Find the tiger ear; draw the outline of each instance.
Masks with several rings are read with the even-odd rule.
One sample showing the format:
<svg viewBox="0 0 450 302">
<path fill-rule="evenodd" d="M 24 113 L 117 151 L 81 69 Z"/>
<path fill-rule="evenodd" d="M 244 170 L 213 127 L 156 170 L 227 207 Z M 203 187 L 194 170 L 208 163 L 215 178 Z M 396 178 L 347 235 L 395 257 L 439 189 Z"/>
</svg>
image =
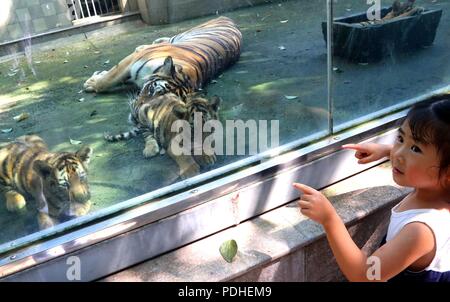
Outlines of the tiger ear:
<svg viewBox="0 0 450 302">
<path fill-rule="evenodd" d="M 39 175 L 40 175 L 44 178 L 46 178 L 51 175 L 51 173 L 53 169 L 54 168 L 47 163 L 47 162 L 40 160 L 36 160 L 33 165 L 33 170 Z"/>
<path fill-rule="evenodd" d="M 91 157 L 93 153 L 93 149 L 91 147 L 87 146 L 83 146 L 75 153 L 78 158 L 83 162 L 83 164 L 87 167 L 90 161 Z"/>
<path fill-rule="evenodd" d="M 178 105 L 174 107 L 173 110 L 174 115 L 179 119 L 184 119 L 186 115 L 187 111 L 186 107 L 184 106 Z"/>
<path fill-rule="evenodd" d="M 173 76 L 175 73 L 175 67 L 171 56 L 168 56 L 164 61 L 164 62 L 159 72 L 166 76 L 173 77 Z"/>
<path fill-rule="evenodd" d="M 222 99 L 218 96 L 214 96 L 210 99 L 209 103 L 211 108 L 216 112 L 219 110 L 221 102 L 222 102 Z"/>
<path fill-rule="evenodd" d="M 178 73 L 182 73 L 183 71 L 183 67 L 179 65 L 175 65 L 175 71 Z"/>
</svg>

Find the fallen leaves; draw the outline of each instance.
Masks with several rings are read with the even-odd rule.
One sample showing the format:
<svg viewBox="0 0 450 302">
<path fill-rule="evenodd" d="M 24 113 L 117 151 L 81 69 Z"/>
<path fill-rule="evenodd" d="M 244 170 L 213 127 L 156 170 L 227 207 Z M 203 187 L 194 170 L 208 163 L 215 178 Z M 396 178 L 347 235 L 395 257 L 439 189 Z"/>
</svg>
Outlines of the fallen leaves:
<svg viewBox="0 0 450 302">
<path fill-rule="evenodd" d="M 82 141 L 76 140 L 72 140 L 74 139 L 69 138 L 70 140 L 70 144 L 75 145 L 83 144 L 82 143 Z"/>
<path fill-rule="evenodd" d="M 19 69 L 17 68 L 10 68 L 10 72 L 6 73 L 8 74 L 8 76 L 12 77 L 16 75 L 18 73 Z"/>
<path fill-rule="evenodd" d="M 294 100 L 298 98 L 298 96 L 290 95 L 285 95 L 284 97 L 288 100 Z"/>
<path fill-rule="evenodd" d="M 16 122 L 20 122 L 24 120 L 29 118 L 30 116 L 30 114 L 28 113 L 22 113 L 18 115 L 13 117 L 13 118 Z"/>
</svg>

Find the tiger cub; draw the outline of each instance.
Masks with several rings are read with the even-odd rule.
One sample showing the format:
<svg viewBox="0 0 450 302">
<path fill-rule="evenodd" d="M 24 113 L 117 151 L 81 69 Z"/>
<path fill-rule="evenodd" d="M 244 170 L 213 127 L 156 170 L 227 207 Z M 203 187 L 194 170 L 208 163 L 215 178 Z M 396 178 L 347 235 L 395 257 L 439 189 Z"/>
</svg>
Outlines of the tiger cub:
<svg viewBox="0 0 450 302">
<path fill-rule="evenodd" d="M 172 125 L 175 121 L 180 120 L 187 121 L 191 128 L 191 133 L 193 133 L 194 127 L 194 118 L 196 113 L 200 116 L 202 125 L 195 125 L 201 128 L 203 140 L 208 134 L 203 133 L 203 125 L 210 120 L 218 120 L 219 116 L 218 112 L 221 101 L 219 97 L 215 96 L 208 100 L 195 94 L 189 94 L 183 102 L 177 95 L 171 93 L 167 93 L 162 95 L 153 97 L 148 97 L 144 94 L 140 94 L 136 97 L 130 100 L 130 106 L 131 112 L 129 118 L 130 122 L 134 124 L 134 128 L 127 132 L 115 135 L 105 134 L 105 140 L 112 142 L 122 140 L 126 140 L 136 136 L 142 134 L 145 140 L 145 147 L 142 154 L 147 158 L 152 157 L 160 153 L 161 149 L 166 150 L 168 154 L 177 164 L 179 168 L 179 174 L 182 179 L 188 178 L 199 174 L 200 168 L 215 163 L 217 157 L 213 154 L 209 155 L 202 151 L 201 155 L 194 155 L 195 143 L 190 143 L 193 148 L 187 154 L 179 154 L 172 149 L 173 146 L 172 141 L 178 134 L 177 130 L 172 131 Z M 193 142 L 193 135 L 191 135 L 191 142 Z"/>
<path fill-rule="evenodd" d="M 5 197 L 7 210 L 14 212 L 23 209 L 31 197 L 38 210 L 38 224 L 41 229 L 50 227 L 67 218 L 85 215 L 91 209 L 90 192 L 87 180 L 87 166 L 92 154 L 92 149 L 86 145 L 74 153 L 63 152 L 51 154 L 42 138 L 35 135 L 19 137 L 13 142 L 0 149 L 0 194 Z"/>
</svg>

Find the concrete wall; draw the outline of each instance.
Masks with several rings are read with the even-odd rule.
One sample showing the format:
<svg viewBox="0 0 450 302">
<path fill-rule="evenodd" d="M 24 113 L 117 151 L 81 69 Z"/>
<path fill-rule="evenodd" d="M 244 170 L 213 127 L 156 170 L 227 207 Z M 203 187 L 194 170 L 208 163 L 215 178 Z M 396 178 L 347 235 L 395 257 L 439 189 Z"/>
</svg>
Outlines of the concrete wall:
<svg viewBox="0 0 450 302">
<path fill-rule="evenodd" d="M 137 1 L 139 0 L 120 0 L 119 3 L 122 12 L 131 12 L 138 11 L 138 5 Z"/>
<path fill-rule="evenodd" d="M 282 2 L 277 0 L 206 0 L 138 0 L 139 9 L 143 20 L 149 24 L 159 24 L 172 23 L 192 18 L 218 13 L 220 13 L 238 8 L 273 2 Z"/>
<path fill-rule="evenodd" d="M 67 4 L 67 0 L 1 0 L 0 5 L 0 43 L 8 42 L 26 37 L 30 35 L 40 34 L 61 28 L 67 28 L 72 26 L 72 18 Z M 138 10 L 137 0 L 119 0 L 119 6 L 123 12 L 129 12 Z"/>
<path fill-rule="evenodd" d="M 68 0 L 2 0 L 0 10 L 0 44 L 11 41 L 23 38 L 29 35 L 40 34 L 61 28 L 67 28 L 72 26 L 72 18 L 67 5 Z M 273 2 L 279 2 L 282 0 L 172 0 L 119 0 L 119 5 L 122 12 L 130 12 L 139 11 L 144 21 L 149 24 L 161 24 L 172 23 L 192 18 L 228 11 L 238 8 Z"/>
<path fill-rule="evenodd" d="M 19 39 L 29 35 L 41 33 L 57 28 L 67 27 L 72 25 L 71 20 L 67 6 L 66 0 L 1 0 L 0 27 L 0 43 L 3 42 Z"/>
</svg>

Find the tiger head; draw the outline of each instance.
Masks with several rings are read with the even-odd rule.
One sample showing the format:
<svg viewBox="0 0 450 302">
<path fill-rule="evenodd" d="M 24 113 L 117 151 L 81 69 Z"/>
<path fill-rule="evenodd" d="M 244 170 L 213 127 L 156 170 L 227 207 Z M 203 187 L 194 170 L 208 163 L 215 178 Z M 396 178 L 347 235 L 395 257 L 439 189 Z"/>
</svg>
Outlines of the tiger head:
<svg viewBox="0 0 450 302">
<path fill-rule="evenodd" d="M 49 215 L 57 219 L 65 220 L 84 215 L 89 211 L 91 205 L 90 198 L 91 196 L 87 179 L 87 169 L 90 158 L 92 154 L 92 149 L 84 145 L 81 149 L 74 153 L 61 153 L 57 154 L 54 160 L 45 161 L 41 160 L 36 160 L 33 167 L 34 171 L 41 176 L 43 187 L 43 192 L 48 204 L 49 211 Z"/>
<path fill-rule="evenodd" d="M 191 129 L 194 133 L 199 131 L 205 134 L 205 123 L 212 120 L 217 122 L 219 119 L 219 109 L 221 101 L 221 98 L 217 96 L 213 96 L 210 100 L 196 95 L 188 95 L 184 106 L 180 105 L 176 106 L 172 110 L 174 114 L 179 120 L 183 120 L 187 121 L 190 125 Z M 197 145 L 197 141 L 195 139 L 191 147 L 194 148 L 190 151 L 195 152 L 194 150 L 198 148 L 203 150 L 203 144 Z M 202 136 L 203 140 L 207 137 L 206 136 Z M 195 134 L 193 136 L 191 132 L 191 138 L 193 138 Z"/>
<path fill-rule="evenodd" d="M 212 120 L 219 120 L 219 113 L 220 105 L 222 101 L 220 97 L 214 96 L 209 100 L 196 94 L 189 94 L 186 98 L 185 106 L 178 106 L 174 107 L 173 111 L 176 116 L 180 119 L 186 120 L 192 125 L 194 125 L 195 117 L 195 113 L 200 113 L 202 120 L 202 125 L 204 125 L 207 121 Z"/>
<path fill-rule="evenodd" d="M 183 68 L 179 65 L 174 64 L 172 57 L 168 56 L 164 61 L 163 65 L 159 67 L 149 76 L 141 90 L 140 94 L 150 97 L 158 96 L 166 94 L 171 92 L 182 98 L 184 100 L 189 91 L 193 91 L 188 76 L 183 72 Z"/>
</svg>

